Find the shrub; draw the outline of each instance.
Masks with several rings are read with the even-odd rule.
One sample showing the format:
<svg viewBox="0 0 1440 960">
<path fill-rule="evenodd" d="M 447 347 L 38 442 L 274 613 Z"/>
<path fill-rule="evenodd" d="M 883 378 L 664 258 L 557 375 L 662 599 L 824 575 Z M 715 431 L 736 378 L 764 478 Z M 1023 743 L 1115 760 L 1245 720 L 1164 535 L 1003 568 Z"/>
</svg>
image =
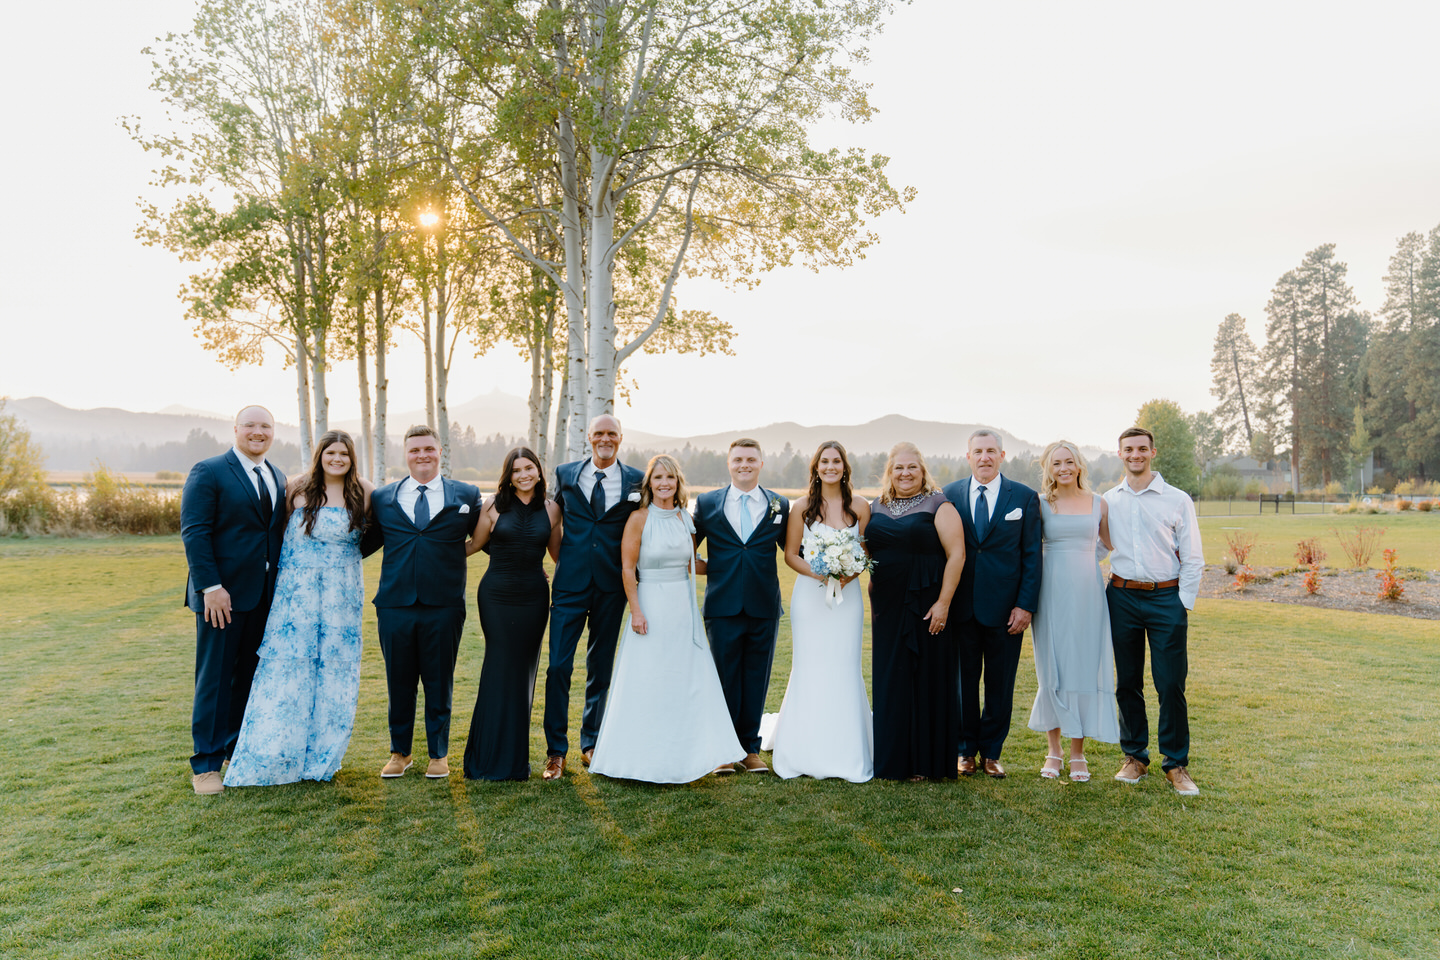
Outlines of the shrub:
<svg viewBox="0 0 1440 960">
<path fill-rule="evenodd" d="M 1434 501 L 1430 500 L 1421 500 L 1416 503 L 1417 509 L 1421 512 L 1430 512 L 1434 506 Z"/>
<path fill-rule="evenodd" d="M 1253 478 L 1245 483 L 1242 493 L 1248 499 L 1258 499 L 1259 496 L 1267 492 L 1265 484 L 1258 479 Z"/>
<path fill-rule="evenodd" d="M 1416 480 L 1408 479 L 1396 483 L 1392 492 L 1399 496 L 1404 497 L 1411 496 L 1418 492 Z"/>
<path fill-rule="evenodd" d="M 1320 576 L 1318 563 L 1311 563 L 1303 581 L 1307 595 L 1318 595 L 1320 592 Z"/>
<path fill-rule="evenodd" d="M 1223 559 L 1223 568 L 1227 575 L 1235 575 L 1239 568 L 1238 563 L 1227 554 Z"/>
<path fill-rule="evenodd" d="M 1373 485 L 1365 490 L 1366 495 L 1373 496 L 1385 494 L 1385 490 L 1381 486 Z"/>
<path fill-rule="evenodd" d="M 185 475 L 179 472 L 164 470 L 155 471 L 155 479 L 158 481 L 181 481 L 185 479 Z"/>
<path fill-rule="evenodd" d="M 1395 502 L 1396 509 L 1401 512 L 1408 511 L 1415 505 L 1411 500 L 1402 497 Z"/>
<path fill-rule="evenodd" d="M 1347 534 L 1332 528 L 1344 551 L 1355 568 L 1368 567 L 1369 561 L 1385 532 L 1385 528 L 1378 528 L 1361 525 L 1354 528 Z"/>
<path fill-rule="evenodd" d="M 1324 493 L 1330 497 L 1337 497 L 1344 493 L 1345 487 L 1343 483 L 1339 481 L 1331 481 L 1324 486 Z"/>
<path fill-rule="evenodd" d="M 1303 566 L 1313 566 L 1326 559 L 1326 553 L 1320 545 L 1318 539 L 1313 537 L 1297 541 L 1295 556 L 1297 563 Z"/>
<path fill-rule="evenodd" d="M 1255 535 L 1243 531 L 1226 531 L 1225 536 L 1226 542 L 1229 549 L 1229 554 L 1239 565 L 1245 565 L 1248 561 L 1248 556 L 1255 546 L 1256 540 Z"/>
<path fill-rule="evenodd" d="M 132 484 L 124 476 L 112 473 L 97 460 L 94 473 L 86 475 L 83 491 L 83 507 L 76 511 L 84 515 L 74 517 L 77 528 L 87 526 L 83 519 L 88 517 L 88 528 L 96 532 L 109 533 L 158 534 L 179 532 L 180 524 L 180 498 L 163 490 Z"/>
<path fill-rule="evenodd" d="M 1207 499 L 1224 500 L 1232 498 L 1239 494 L 1242 486 L 1242 479 L 1238 471 L 1233 465 L 1226 463 L 1218 466 L 1206 477 L 1202 489 L 1202 496 Z"/>
<path fill-rule="evenodd" d="M 8 398 L 0 397 L 0 532 L 22 535 L 38 532 L 48 523 L 55 495 L 46 483 L 45 456 L 42 449 L 32 441 L 29 431 L 16 416 L 3 413 Z"/>
<path fill-rule="evenodd" d="M 1385 566 L 1376 576 L 1382 586 L 1377 597 L 1383 600 L 1396 601 L 1400 600 L 1404 594 L 1403 578 L 1397 574 L 1395 567 L 1397 551 L 1393 549 L 1384 549 L 1383 554 Z"/>
</svg>

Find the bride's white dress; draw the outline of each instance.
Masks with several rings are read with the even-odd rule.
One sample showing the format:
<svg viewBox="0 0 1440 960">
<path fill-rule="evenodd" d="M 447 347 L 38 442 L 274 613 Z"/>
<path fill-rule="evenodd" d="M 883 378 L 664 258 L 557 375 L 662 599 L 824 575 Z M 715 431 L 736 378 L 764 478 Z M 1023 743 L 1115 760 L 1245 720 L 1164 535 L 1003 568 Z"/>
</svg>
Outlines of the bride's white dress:
<svg viewBox="0 0 1440 960">
<path fill-rule="evenodd" d="M 746 754 L 738 741 L 704 631 L 689 563 L 694 554 L 692 520 L 684 510 L 663 510 L 653 505 L 648 508 L 637 566 L 639 604 L 649 625 L 645 635 L 634 634 L 628 616 L 619 641 L 610 689 L 590 769 L 603 776 L 661 783 L 682 783 L 697 780 L 723 764 L 739 762 Z"/>
<path fill-rule="evenodd" d="M 808 577 L 797 577 L 791 596 L 792 668 L 779 715 L 767 715 L 762 723 L 762 748 L 773 750 L 772 769 L 782 778 L 805 776 L 863 782 L 873 778 L 873 720 L 861 670 L 864 613 L 863 592 L 858 579 L 843 588 L 843 600 L 832 608 L 826 604 L 826 585 Z M 818 522 L 807 527 L 807 533 L 818 527 L 833 528 Z"/>
</svg>

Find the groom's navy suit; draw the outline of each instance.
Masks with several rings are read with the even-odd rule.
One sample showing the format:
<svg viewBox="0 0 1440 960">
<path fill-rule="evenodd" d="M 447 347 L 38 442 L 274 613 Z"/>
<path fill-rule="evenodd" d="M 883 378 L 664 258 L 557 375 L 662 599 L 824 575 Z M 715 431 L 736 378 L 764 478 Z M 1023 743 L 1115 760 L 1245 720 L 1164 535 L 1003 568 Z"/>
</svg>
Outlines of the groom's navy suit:
<svg viewBox="0 0 1440 960">
<path fill-rule="evenodd" d="M 697 497 L 694 514 L 697 545 L 708 538 L 706 587 L 703 613 L 708 639 L 737 736 L 747 753 L 758 753 L 761 740 L 759 730 L 772 666 L 779 619 L 783 613 L 776 563 L 776 549 L 784 551 L 789 501 L 760 487 L 756 489 L 767 506 L 748 539 L 743 540 L 724 512 L 730 485 Z"/>
<path fill-rule="evenodd" d="M 1033 614 L 1037 607 L 1042 573 L 1042 533 L 1039 500 L 1035 490 L 1001 475 L 999 492 L 983 540 L 977 538 L 970 496 L 972 477 L 945 486 L 944 493 L 960 514 L 964 530 L 966 556 L 960 583 L 952 605 L 951 621 L 958 626 L 960 649 L 959 679 L 961 723 L 958 756 L 998 760 L 1012 720 L 1013 690 L 1024 633 L 1008 634 L 1009 614 L 1017 607 Z M 980 691 L 983 673 L 984 709 L 981 713 Z"/>
<path fill-rule="evenodd" d="M 411 755 L 415 722 L 417 683 L 423 685 L 425 696 L 425 728 L 429 757 L 447 757 L 455 665 L 466 613 L 467 540 L 477 526 L 482 499 L 476 486 L 438 477 L 428 484 L 442 483 L 443 505 L 421 529 L 396 499 L 403 484 L 416 482 L 408 477 L 375 490 L 371 497 L 371 522 L 362 540 L 362 554 L 368 556 L 384 546 L 380 581 L 374 600 L 379 640 L 386 666 L 391 752 Z"/>
<path fill-rule="evenodd" d="M 552 588 L 549 665 L 547 670 L 544 728 L 549 756 L 568 753 L 569 696 L 575 651 L 588 623 L 586 694 L 579 743 L 582 751 L 594 748 L 604 711 L 626 599 L 621 576 L 621 543 L 626 522 L 636 507 L 643 472 L 618 462 L 605 469 L 622 471 L 618 502 L 607 502 L 603 516 L 596 516 L 579 480 L 586 460 L 562 464 L 556 468 L 556 501 L 562 510 L 563 532 Z"/>
<path fill-rule="evenodd" d="M 192 734 L 195 752 L 191 759 L 194 773 L 217 772 L 233 750 L 244 714 L 273 593 L 285 523 L 285 476 L 266 460 L 276 490 L 270 518 L 266 521 L 257 489 L 249 472 L 254 467 L 232 451 L 199 462 L 192 468 L 183 489 L 181 504 L 181 534 L 188 566 L 185 604 L 196 614 L 197 638 Z M 230 594 L 232 616 L 228 626 L 215 628 L 204 620 L 204 590 L 220 585 Z"/>
</svg>

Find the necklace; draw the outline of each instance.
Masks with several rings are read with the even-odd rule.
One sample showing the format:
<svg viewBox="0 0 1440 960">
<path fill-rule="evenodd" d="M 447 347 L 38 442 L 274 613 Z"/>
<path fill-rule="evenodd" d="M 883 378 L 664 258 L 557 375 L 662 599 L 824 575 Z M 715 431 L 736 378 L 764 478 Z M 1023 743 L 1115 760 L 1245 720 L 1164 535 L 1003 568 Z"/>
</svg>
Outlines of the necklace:
<svg viewBox="0 0 1440 960">
<path fill-rule="evenodd" d="M 892 517 L 899 518 L 929 496 L 923 491 L 911 497 L 893 499 L 885 505 Z"/>
</svg>

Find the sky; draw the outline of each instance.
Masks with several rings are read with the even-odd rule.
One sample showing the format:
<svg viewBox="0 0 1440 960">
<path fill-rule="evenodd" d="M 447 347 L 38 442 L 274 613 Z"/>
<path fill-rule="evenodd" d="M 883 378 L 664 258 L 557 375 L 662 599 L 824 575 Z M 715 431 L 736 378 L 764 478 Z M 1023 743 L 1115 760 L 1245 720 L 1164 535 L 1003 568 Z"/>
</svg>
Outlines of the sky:
<svg viewBox="0 0 1440 960">
<path fill-rule="evenodd" d="M 1245 316 L 1256 342 L 1263 342 L 1265 302 L 1276 279 L 1321 243 L 1334 243 L 1363 306 L 1375 312 L 1383 301 L 1383 274 L 1398 237 L 1440 225 L 1440 84 L 1433 77 L 1433 39 L 1440 34 L 1440 6 L 1432 3 L 997 4 L 954 0 L 919 0 L 896 9 L 862 69 L 879 115 L 868 124 L 826 123 L 815 130 L 816 145 L 857 146 L 888 156 L 891 182 L 918 190 L 907 210 L 874 220 L 882 243 L 848 270 L 771 272 L 753 292 L 682 282 L 681 305 L 712 310 L 735 326 L 734 356 L 637 355 L 625 370 L 637 388 L 621 414 L 627 427 L 659 435 L 692 435 L 791 420 L 805 424 L 865 422 L 884 415 L 992 424 L 1038 444 L 1059 437 L 1108 448 L 1145 400 L 1167 396 L 1188 412 L 1211 408 L 1209 364 L 1216 326 L 1231 311 Z M 8 50 L 0 62 L 10 114 L 8 147 L 0 158 L 10 216 L 0 244 L 0 396 L 44 396 L 67 406 L 158 410 L 174 404 L 224 412 L 256 400 L 273 405 L 281 421 L 294 421 L 294 374 L 279 359 L 230 372 L 201 347 L 176 297 L 186 266 L 133 238 L 153 163 L 118 125 L 122 115 L 161 120 L 143 47 L 165 32 L 185 30 L 195 9 L 185 0 L 124 4 L 77 1 L 21 6 L 7 15 Z M 462 346 L 452 374 L 452 403 L 497 389 L 524 396 L 529 365 L 508 347 L 475 359 Z M 400 344 L 390 356 L 392 410 L 423 407 L 423 366 L 416 344 Z M 329 377 L 333 420 L 358 416 L 355 374 L 338 366 Z"/>
</svg>

